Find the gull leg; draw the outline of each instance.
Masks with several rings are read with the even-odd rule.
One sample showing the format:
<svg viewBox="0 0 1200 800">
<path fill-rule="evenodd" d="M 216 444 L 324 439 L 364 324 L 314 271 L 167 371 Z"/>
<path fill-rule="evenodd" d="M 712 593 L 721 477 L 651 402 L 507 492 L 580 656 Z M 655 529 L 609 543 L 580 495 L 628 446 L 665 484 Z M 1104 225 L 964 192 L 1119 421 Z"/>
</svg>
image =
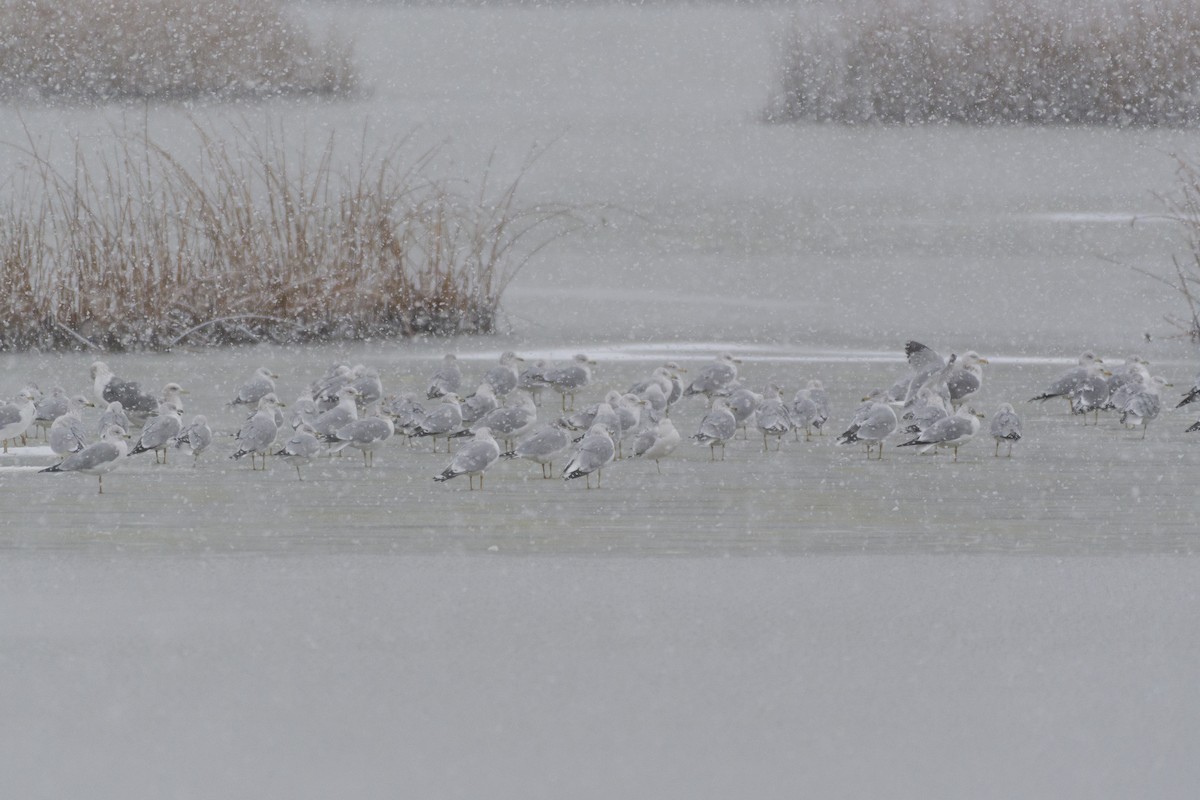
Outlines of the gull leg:
<svg viewBox="0 0 1200 800">
<path fill-rule="evenodd" d="M 658 459 L 655 460 L 657 470 L 659 475 L 663 474 L 661 472 L 661 467 L 660 463 Z"/>
<path fill-rule="evenodd" d="M 99 487 L 99 494 L 103 494 L 103 479 L 102 474 L 98 475 Z"/>
<path fill-rule="evenodd" d="M 295 467 L 297 472 L 298 478 L 298 480 L 303 481 L 303 478 L 301 473 L 299 464 L 296 464 Z"/>
<path fill-rule="evenodd" d="M 994 456 L 998 457 L 998 452 L 1000 444 L 1000 440 L 998 438 L 996 441 L 996 445 L 995 449 Z"/>
</svg>

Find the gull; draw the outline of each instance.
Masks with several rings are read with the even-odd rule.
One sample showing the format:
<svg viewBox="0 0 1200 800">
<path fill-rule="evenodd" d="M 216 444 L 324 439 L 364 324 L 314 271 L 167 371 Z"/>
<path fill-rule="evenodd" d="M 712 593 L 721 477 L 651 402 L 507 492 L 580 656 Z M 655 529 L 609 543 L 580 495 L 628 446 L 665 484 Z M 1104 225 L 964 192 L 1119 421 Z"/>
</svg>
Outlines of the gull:
<svg viewBox="0 0 1200 800">
<path fill-rule="evenodd" d="M 3 442 L 3 452 L 8 453 L 8 444 L 9 440 L 24 439 L 26 432 L 33 422 L 36 411 L 34 396 L 31 390 L 27 388 L 21 391 L 13 402 L 0 406 L 0 438 Z"/>
<path fill-rule="evenodd" d="M 182 429 L 182 422 L 179 412 L 174 406 L 164 403 L 159 404 L 157 415 L 148 418 L 137 441 L 129 452 L 129 457 L 143 452 L 154 451 L 156 463 L 159 463 L 159 452 L 163 455 L 162 463 L 166 465 L 168 449 L 171 441 Z"/>
<path fill-rule="evenodd" d="M 862 441 L 866 446 L 869 459 L 872 447 L 877 446 L 879 451 L 878 458 L 882 459 L 884 440 L 896 430 L 898 423 L 895 411 L 889 404 L 873 401 L 870 406 L 858 413 L 850 426 L 838 439 L 838 444 L 849 444 Z"/>
<path fill-rule="evenodd" d="M 502 454 L 505 459 L 523 458 L 538 463 L 542 466 L 542 478 L 547 479 L 553 476 L 553 461 L 567 448 L 570 443 L 566 425 L 562 420 L 555 420 L 539 427 L 512 449 Z"/>
<path fill-rule="evenodd" d="M 938 421 L 950 415 L 950 410 L 943 397 L 927 387 L 922 387 L 918 392 L 913 405 L 903 414 L 902 419 L 910 424 L 903 428 L 903 433 L 916 434 L 922 431 Z"/>
<path fill-rule="evenodd" d="M 1149 380 L 1151 376 L 1147 368 L 1150 363 L 1138 355 L 1132 355 L 1124 361 L 1122 365 L 1112 368 L 1108 383 L 1109 392 L 1110 396 L 1114 394 L 1129 382 L 1138 381 L 1144 382 Z"/>
<path fill-rule="evenodd" d="M 65 457 L 83 450 L 87 445 L 85 428 L 82 419 L 82 408 L 95 406 L 86 397 L 79 396 L 67 399 L 67 411 L 53 420 L 47 435 L 47 441 L 52 451 L 57 455 Z"/>
<path fill-rule="evenodd" d="M 106 409 L 101 413 L 97 429 L 98 434 L 102 434 L 107 427 L 114 425 L 121 428 L 123 432 L 127 435 L 131 427 L 131 422 L 126 414 L 120 401 L 113 401 L 108 403 Z"/>
<path fill-rule="evenodd" d="M 894 383 L 887 393 L 888 402 L 907 404 L 926 381 L 945 366 L 945 361 L 939 353 L 919 342 L 911 340 L 905 343 L 905 354 L 909 367 L 909 372 Z"/>
<path fill-rule="evenodd" d="M 563 471 L 563 480 L 570 480 L 585 476 L 587 488 L 590 489 L 590 473 L 597 472 L 599 488 L 603 467 L 612 462 L 615 457 L 615 446 L 606 428 L 601 424 L 594 424 L 580 441 L 577 448 Z"/>
<path fill-rule="evenodd" d="M 632 393 L 632 396 L 636 397 L 642 400 L 657 413 L 662 414 L 666 414 L 669 410 L 669 405 L 667 396 L 659 385 L 655 383 L 650 383 L 640 392 Z"/>
<path fill-rule="evenodd" d="M 291 436 L 274 455 L 282 459 L 287 463 L 295 467 L 299 480 L 304 481 L 299 466 L 309 463 L 318 456 L 322 449 L 322 444 L 318 439 L 315 429 L 307 423 L 300 423 L 293 432 Z"/>
<path fill-rule="evenodd" d="M 394 435 L 394 424 L 389 417 L 380 415 L 377 410 L 376 414 L 358 419 L 340 428 L 333 433 L 325 436 L 324 441 L 332 443 L 330 453 L 336 453 L 348 446 L 358 449 L 363 453 L 365 469 L 373 466 L 373 453 L 375 448 Z"/>
<path fill-rule="evenodd" d="M 1143 390 L 1145 384 L 1151 380 L 1149 375 L 1134 374 L 1109 395 L 1108 399 L 1100 406 L 1100 410 L 1121 410 L 1135 394 Z M 1111 388 L 1111 377 L 1108 384 Z"/>
<path fill-rule="evenodd" d="M 463 424 L 468 426 L 475 422 L 489 412 L 500 406 L 495 392 L 490 384 L 484 382 L 479 385 L 475 392 L 464 399 L 461 405 Z"/>
<path fill-rule="evenodd" d="M 540 396 L 543 389 L 547 386 L 545 374 L 549 368 L 544 360 L 539 359 L 532 362 L 530 366 L 519 373 L 517 388 L 529 392 L 536 404 L 540 405 Z"/>
<path fill-rule="evenodd" d="M 356 403 L 362 411 L 383 399 L 383 387 L 378 369 L 359 364 L 352 369 L 353 380 L 348 384 L 358 392 Z"/>
<path fill-rule="evenodd" d="M 447 451 L 449 451 L 449 434 L 461 425 L 462 419 L 461 409 L 458 396 L 453 394 L 449 394 L 442 397 L 440 402 L 429 410 L 424 416 L 412 429 L 411 436 L 416 437 L 432 436 L 433 452 L 437 452 L 437 436 L 447 437 Z"/>
<path fill-rule="evenodd" d="M 91 373 L 93 380 L 93 389 L 97 401 L 105 405 L 114 401 L 120 402 L 126 414 L 141 420 L 156 411 L 158 404 L 154 397 L 142 392 L 138 383 L 121 379 L 115 376 L 105 362 L 98 361 L 91 364 Z"/>
<path fill-rule="evenodd" d="M 321 435 L 327 435 L 358 418 L 358 413 L 356 401 L 357 390 L 345 384 L 337 391 L 336 400 L 336 405 L 320 414 L 309 423 Z"/>
<path fill-rule="evenodd" d="M 738 370 L 737 365 L 742 362 L 728 353 L 722 353 L 712 362 L 700 370 L 694 380 L 683 390 L 682 397 L 688 397 L 698 394 L 704 394 L 710 401 L 714 396 L 723 391 L 737 378 Z"/>
<path fill-rule="evenodd" d="M 1185 394 L 1181 400 L 1176 406 L 1177 409 L 1200 399 L 1200 373 L 1194 378 L 1193 384 Z"/>
<path fill-rule="evenodd" d="M 502 397 L 508 394 L 518 387 L 519 375 L 517 364 L 525 360 L 511 351 L 506 351 L 500 356 L 499 364 L 487 370 L 483 380 L 490 385 L 495 395 Z"/>
<path fill-rule="evenodd" d="M 385 413 L 392 417 L 396 429 L 404 433 L 406 437 L 411 437 L 413 429 L 424 417 L 426 412 L 415 393 L 408 392 L 389 399 L 384 406 Z"/>
<path fill-rule="evenodd" d="M 469 475 L 470 489 L 474 490 L 474 476 L 479 475 L 481 490 L 483 486 L 483 473 L 499 459 L 500 449 L 489 428 L 485 426 L 474 428 L 472 440 L 463 445 L 454 455 L 451 462 L 441 474 L 432 478 L 438 482 L 444 482 L 463 474 Z"/>
<path fill-rule="evenodd" d="M 1110 391 L 1107 377 L 1110 373 L 1102 369 L 1089 372 L 1066 394 L 1072 413 L 1084 416 L 1084 421 L 1086 425 L 1086 415 L 1090 412 L 1094 412 L 1097 425 L 1099 412 L 1107 404 L 1110 398 Z"/>
<path fill-rule="evenodd" d="M 955 415 L 939 420 L 912 439 L 897 446 L 922 446 L 922 453 L 938 447 L 952 448 L 954 452 L 954 459 L 956 463 L 958 449 L 970 441 L 978 432 L 981 426 L 980 417 L 970 406 L 964 406 L 957 411 Z"/>
<path fill-rule="evenodd" d="M 712 407 L 700 422 L 698 432 L 691 437 L 699 445 L 708 444 L 710 447 L 710 461 L 715 461 L 715 447 L 720 446 L 722 450 L 722 460 L 724 460 L 724 454 L 725 443 L 735 436 L 737 428 L 736 419 L 725 398 L 715 398 Z"/>
<path fill-rule="evenodd" d="M 309 393 L 301 393 L 292 405 L 288 420 L 289 427 L 293 430 L 299 429 L 302 425 L 311 424 L 323 413 L 320 409 L 315 399 Z"/>
<path fill-rule="evenodd" d="M 462 374 L 455 354 L 444 354 L 442 365 L 435 371 L 430 381 L 426 394 L 428 399 L 437 399 L 457 392 L 461 385 L 462 379 Z"/>
<path fill-rule="evenodd" d="M 337 405 L 339 401 L 337 394 L 341 389 L 349 385 L 354 378 L 353 372 L 350 366 L 345 364 L 335 364 L 330 367 L 324 375 L 310 386 L 310 395 L 316 403 L 320 412 L 328 411 Z"/>
<path fill-rule="evenodd" d="M 597 415 L 603 413 L 607 421 L 615 418 L 619 422 L 619 418 L 609 417 L 608 411 L 612 411 L 615 416 L 615 408 L 620 402 L 621 394 L 614 390 L 609 390 L 602 401 L 591 405 L 562 418 L 566 426 L 573 430 L 586 432 L 596 420 Z M 607 425 L 611 434 L 617 431 L 616 423 Z"/>
<path fill-rule="evenodd" d="M 252 405 L 256 407 L 260 399 L 267 394 L 275 392 L 275 381 L 279 376 L 266 367 L 259 367 L 251 377 L 240 386 L 233 400 L 229 401 L 229 406 L 244 405 Z"/>
<path fill-rule="evenodd" d="M 640 420 L 641 410 L 648 405 L 646 401 L 630 393 L 618 396 L 615 403 L 611 404 L 617 416 L 619 428 L 614 439 L 617 447 L 617 459 L 622 458 L 622 441 L 636 429 Z"/>
<path fill-rule="evenodd" d="M 103 433 L 100 441 L 87 446 L 82 450 L 69 456 L 60 463 L 39 471 L 52 473 L 63 472 L 78 472 L 97 476 L 99 481 L 99 494 L 103 494 L 103 475 L 117 468 L 122 462 L 127 450 L 127 444 L 124 439 L 125 431 L 116 426 L 110 426 Z"/>
<path fill-rule="evenodd" d="M 957 363 L 956 367 L 947 374 L 945 379 L 949 394 L 951 405 L 955 408 L 977 395 L 981 388 L 983 378 L 981 366 L 989 363 L 987 359 L 980 357 L 978 353 L 972 350 L 964 353 Z"/>
<path fill-rule="evenodd" d="M 257 456 L 262 456 L 264 471 L 266 467 L 266 458 L 278 433 L 279 427 L 275 415 L 279 401 L 274 393 L 269 393 L 260 399 L 257 410 L 242 426 L 236 434 L 237 450 L 229 457 L 235 461 L 248 454 L 252 456 L 252 470 L 257 469 Z M 353 391 L 347 389 L 341 391 Z"/>
<path fill-rule="evenodd" d="M 1037 396 L 1030 398 L 1029 402 L 1039 401 L 1043 402 L 1048 399 L 1059 397 L 1067 397 L 1087 376 L 1100 374 L 1102 361 L 1090 351 L 1086 351 L 1080 356 L 1076 366 L 1071 368 L 1057 379 L 1045 390 Z"/>
<path fill-rule="evenodd" d="M 536 422 L 537 410 L 530 395 L 524 392 L 515 392 L 509 398 L 506 404 L 486 413 L 467 430 L 449 436 L 453 438 L 470 435 L 480 427 L 487 427 L 493 436 L 510 441 L 515 440 L 533 428 Z"/>
<path fill-rule="evenodd" d="M 640 431 L 635 437 L 633 445 L 633 457 L 655 460 L 657 471 L 661 474 L 660 460 L 670 455 L 681 442 L 681 436 L 670 418 L 663 416 L 653 426 L 649 426 Z"/>
<path fill-rule="evenodd" d="M 1120 410 L 1121 414 L 1120 421 L 1122 425 L 1142 427 L 1142 438 L 1144 440 L 1148 426 L 1159 414 L 1161 410 L 1161 389 L 1172 385 L 1160 376 L 1155 376 L 1147 383 L 1143 384 L 1142 390 L 1136 393 Z"/>
<path fill-rule="evenodd" d="M 164 404 L 171 406 L 182 415 L 184 409 L 182 399 L 182 395 L 189 393 L 177 383 L 172 382 L 164 385 L 158 401 L 160 406 Z"/>
<path fill-rule="evenodd" d="M 574 408 L 574 402 L 577 391 L 589 385 L 592 379 L 591 367 L 597 363 L 583 354 L 576 354 L 570 363 L 546 370 L 543 375 L 543 382 L 560 393 L 562 400 L 562 411 L 567 411 L 567 396 L 571 397 L 571 407 Z"/>
<path fill-rule="evenodd" d="M 763 399 L 761 395 L 735 383 L 730 385 L 731 390 L 727 397 L 729 409 L 733 414 L 738 428 L 742 430 L 746 438 L 748 438 L 748 428 L 749 420 L 754 414 L 759 404 Z"/>
<path fill-rule="evenodd" d="M 56 386 L 51 388 L 50 393 L 35 402 L 34 425 L 44 433 L 51 427 L 53 422 L 68 411 L 70 397 L 62 387 Z"/>
<path fill-rule="evenodd" d="M 811 439 L 811 430 L 815 427 L 820 435 L 829 415 L 827 402 L 822 402 L 823 386 L 820 381 L 810 380 L 805 388 L 797 391 L 787 409 L 797 441 L 799 440 L 799 428 L 804 427 L 807 441 Z M 866 398 L 860 410 L 866 411 L 874 399 L 883 395 L 882 390 L 876 389 Z"/>
<path fill-rule="evenodd" d="M 768 436 L 776 437 L 778 450 L 781 438 L 792 429 L 792 423 L 788 410 L 782 398 L 782 388 L 773 382 L 767 384 L 763 394 L 763 398 L 757 409 L 755 420 L 756 427 L 763 435 L 763 448 L 765 453 L 768 449 Z"/>
<path fill-rule="evenodd" d="M 1003 403 L 990 424 L 990 435 L 995 439 L 996 445 L 994 456 L 998 456 L 1001 443 L 1007 441 L 1008 449 L 1007 456 L 1011 457 L 1013 444 L 1022 438 L 1021 421 L 1014 408 L 1010 403 Z"/>
<path fill-rule="evenodd" d="M 181 449 L 186 445 L 193 456 L 193 465 L 195 468 L 199 455 L 210 446 L 213 440 L 213 432 L 207 421 L 206 417 L 202 415 L 195 415 L 187 427 L 183 428 L 173 439 L 174 446 Z"/>
</svg>

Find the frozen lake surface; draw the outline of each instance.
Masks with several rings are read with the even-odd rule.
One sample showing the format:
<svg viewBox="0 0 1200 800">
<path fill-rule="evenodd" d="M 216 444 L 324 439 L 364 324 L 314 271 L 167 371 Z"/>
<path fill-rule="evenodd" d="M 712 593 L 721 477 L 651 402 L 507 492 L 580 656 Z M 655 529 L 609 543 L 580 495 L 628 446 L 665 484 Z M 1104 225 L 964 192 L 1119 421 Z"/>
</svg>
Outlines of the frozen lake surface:
<svg viewBox="0 0 1200 800">
<path fill-rule="evenodd" d="M 534 142 L 555 142 L 527 180 L 528 195 L 604 209 L 604 224 L 548 248 L 518 276 L 505 300 L 506 332 L 495 338 L 105 356 L 116 372 L 155 388 L 172 379 L 188 387 L 187 413 L 206 413 L 222 435 L 195 470 L 176 452 L 166 467 L 140 455 L 108 477 L 102 498 L 93 478 L 33 474 L 46 455 L 0 456 L 0 768 L 14 797 L 825 797 L 1190 797 L 1198 781 L 1197 568 L 1199 441 L 1182 433 L 1194 415 L 1166 410 L 1143 441 L 1108 417 L 1087 428 L 1056 404 L 1024 404 L 1085 348 L 1119 359 L 1137 351 L 1181 393 L 1197 369 L 1191 346 L 1159 336 L 1176 300 L 1129 267 L 1162 268 L 1183 246 L 1154 195 L 1172 190 L 1173 152 L 1196 149 L 1196 132 L 769 126 L 754 121 L 771 87 L 770 35 L 778 10 L 715 7 L 494 9 L 311 6 L 310 19 L 354 34 L 371 94 L 355 102 L 248 109 L 152 109 L 144 124 L 159 139 L 180 135 L 190 114 L 268 119 L 320 141 L 329 133 L 380 140 L 416 129 L 418 142 L 449 141 L 437 170 L 473 177 L 491 149 L 512 170 Z M 505 349 L 553 359 L 584 351 L 600 361 L 590 402 L 672 359 L 694 369 L 723 349 L 738 354 L 751 387 L 775 377 L 791 393 L 810 377 L 825 381 L 835 408 L 826 435 L 763 454 L 756 438 L 730 444 L 723 464 L 687 444 L 662 464 L 613 464 L 598 490 L 541 479 L 536 465 L 500 463 L 481 492 L 432 483 L 448 457 L 393 440 L 366 471 L 356 454 L 312 466 L 302 484 L 279 463 L 260 473 L 227 459 L 240 416 L 222 407 L 240 381 L 263 363 L 278 372 L 285 401 L 336 360 L 379 366 L 388 391 L 420 390 L 443 351 L 457 351 L 471 382 Z M 959 461 L 887 449 L 882 463 L 833 442 L 864 393 L 896 378 L 910 337 L 947 352 L 974 349 L 992 360 L 977 407 L 990 415 L 1007 400 L 1026 418 L 1013 459 L 995 459 L 986 436 L 962 449 Z M 87 392 L 90 354 L 0 354 L 0 397 L 31 381 Z M 32 135 L 65 142 L 142 111 L 23 110 Z M 684 436 L 693 433 L 703 404 L 692 399 L 672 415 Z M 21 120 L 3 115 L 0 139 L 21 141 Z"/>
</svg>

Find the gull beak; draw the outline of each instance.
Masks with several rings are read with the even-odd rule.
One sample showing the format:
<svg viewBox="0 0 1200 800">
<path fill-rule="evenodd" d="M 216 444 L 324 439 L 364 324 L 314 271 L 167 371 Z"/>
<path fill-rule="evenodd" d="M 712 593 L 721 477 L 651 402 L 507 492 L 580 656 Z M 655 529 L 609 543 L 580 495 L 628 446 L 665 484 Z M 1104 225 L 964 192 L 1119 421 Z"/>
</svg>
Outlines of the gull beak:
<svg viewBox="0 0 1200 800">
<path fill-rule="evenodd" d="M 982 357 L 978 359 L 978 363 L 983 364 L 990 364 L 989 360 Z"/>
<path fill-rule="evenodd" d="M 1113 373 L 1110 370 L 1106 369 L 1102 369 L 1100 373 L 1106 377 L 1111 377 Z"/>
</svg>

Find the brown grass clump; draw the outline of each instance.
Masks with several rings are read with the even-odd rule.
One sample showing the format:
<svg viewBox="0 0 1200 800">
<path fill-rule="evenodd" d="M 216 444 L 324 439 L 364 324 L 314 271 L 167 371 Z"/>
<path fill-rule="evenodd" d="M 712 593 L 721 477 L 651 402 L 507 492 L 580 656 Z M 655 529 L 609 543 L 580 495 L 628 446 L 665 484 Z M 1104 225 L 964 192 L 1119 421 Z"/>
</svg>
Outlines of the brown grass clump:
<svg viewBox="0 0 1200 800">
<path fill-rule="evenodd" d="M 298 94 L 336 95 L 352 91 L 357 83 L 349 46 L 332 38 L 322 44 L 314 42 L 302 24 L 276 0 L 0 0 L 0 96 L 18 100 L 89 102 L 136 100 L 227 99 Z"/>
<path fill-rule="evenodd" d="M 1047 0 L 876 0 L 855 3 L 819 4 L 794 17 L 781 42 L 779 89 L 765 116 L 772 121 L 812 120 L 851 123 L 923 123 L 928 122 L 1078 124 L 1127 126 L 1190 125 L 1200 121 L 1200 4 L 1190 0 L 1069 0 L 1063 4 Z"/>
<path fill-rule="evenodd" d="M 421 174 L 431 154 L 401 163 L 401 145 L 361 156 L 354 166 L 336 169 L 332 137 L 319 152 L 294 154 L 278 134 L 217 139 L 197 126 L 200 159 L 189 167 L 167 149 L 142 136 L 115 133 L 110 153 L 88 159 L 78 151 L 72 175 L 56 172 L 48 156 L 30 149 L 25 177 L 0 209 L 0 349 L 90 347 L 105 349 L 168 348 L 180 343 L 341 340 L 394 335 L 488 333 L 495 329 L 500 299 L 510 280 L 530 257 L 570 228 L 571 211 L 559 206 L 522 207 L 516 202 L 520 180 L 539 153 L 534 152 L 514 181 L 493 189 L 485 173 L 478 193 L 467 196 Z"/>
<path fill-rule="evenodd" d="M 1200 167 L 1193 161 L 1177 156 L 1177 191 L 1171 195 L 1160 198 L 1167 210 L 1167 218 L 1177 224 L 1183 236 L 1187 253 L 1183 258 L 1173 257 L 1171 270 L 1165 273 L 1135 265 L 1134 270 L 1167 286 L 1180 298 L 1186 311 L 1184 315 L 1166 314 L 1163 319 L 1177 331 L 1176 335 L 1188 338 L 1195 343 L 1200 343 Z"/>
</svg>

